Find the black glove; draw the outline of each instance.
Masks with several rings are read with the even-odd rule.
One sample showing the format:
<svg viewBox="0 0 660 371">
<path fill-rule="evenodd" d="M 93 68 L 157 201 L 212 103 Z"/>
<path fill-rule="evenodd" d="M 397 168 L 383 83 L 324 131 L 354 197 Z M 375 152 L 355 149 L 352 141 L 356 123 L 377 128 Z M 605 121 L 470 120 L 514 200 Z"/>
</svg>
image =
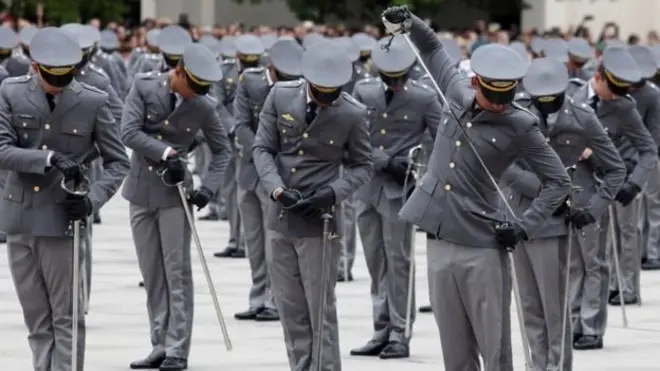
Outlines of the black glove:
<svg viewBox="0 0 660 371">
<path fill-rule="evenodd" d="M 570 214 L 571 206 L 571 201 L 570 196 L 566 196 L 566 197 L 562 203 L 555 211 L 555 212 L 551 215 L 555 217 L 560 216 L 566 216 Z"/>
<path fill-rule="evenodd" d="M 410 11 L 407 6 L 403 5 L 404 6 L 393 6 L 386 9 L 382 14 L 382 20 L 386 30 L 388 34 L 395 35 L 407 32 L 409 30 L 412 23 L 412 16 Z"/>
<path fill-rule="evenodd" d="M 618 192 L 615 199 L 624 206 L 628 206 L 642 190 L 635 184 L 630 182 L 626 182 L 622 188 Z"/>
<path fill-rule="evenodd" d="M 408 161 L 401 158 L 392 157 L 388 162 L 385 168 L 384 167 L 385 172 L 389 174 L 399 185 L 404 185 L 406 179 L 408 168 Z"/>
<path fill-rule="evenodd" d="M 301 193 L 295 190 L 286 189 L 278 196 L 277 201 L 283 205 L 285 209 L 289 209 L 298 203 L 302 198 Z"/>
<path fill-rule="evenodd" d="M 60 153 L 54 152 L 50 160 L 52 166 L 62 173 L 66 182 L 74 181 L 76 184 L 81 182 L 83 178 L 83 174 L 78 164 L 72 160 Z"/>
<path fill-rule="evenodd" d="M 335 194 L 331 187 L 325 186 L 316 191 L 309 196 L 304 198 L 295 204 L 291 209 L 294 212 L 307 217 L 319 217 L 336 203 Z"/>
<path fill-rule="evenodd" d="M 213 192 L 207 188 L 202 186 L 198 189 L 192 192 L 190 199 L 191 203 L 198 207 L 198 211 L 205 207 L 213 197 Z"/>
<path fill-rule="evenodd" d="M 580 208 L 581 209 L 575 209 L 571 210 L 569 215 L 567 217 L 567 221 L 577 228 L 577 229 L 581 229 L 588 225 L 592 224 L 596 221 L 595 217 L 588 211 L 584 209 Z"/>
<path fill-rule="evenodd" d="M 495 228 L 496 240 L 500 247 L 508 249 L 514 249 L 517 243 L 528 238 L 524 230 L 518 225 L 513 223 L 506 222 L 498 224 Z"/>
<path fill-rule="evenodd" d="M 76 221 L 83 220 L 92 214 L 93 210 L 91 202 L 87 196 L 68 195 L 67 198 L 58 203 L 63 206 L 68 219 L 72 221 Z"/>
<path fill-rule="evenodd" d="M 167 170 L 163 176 L 164 181 L 168 184 L 172 184 L 172 185 L 180 183 L 185 180 L 186 171 L 186 167 L 184 162 L 181 158 L 175 157 L 177 158 L 168 158 L 164 163 L 164 168 Z"/>
</svg>

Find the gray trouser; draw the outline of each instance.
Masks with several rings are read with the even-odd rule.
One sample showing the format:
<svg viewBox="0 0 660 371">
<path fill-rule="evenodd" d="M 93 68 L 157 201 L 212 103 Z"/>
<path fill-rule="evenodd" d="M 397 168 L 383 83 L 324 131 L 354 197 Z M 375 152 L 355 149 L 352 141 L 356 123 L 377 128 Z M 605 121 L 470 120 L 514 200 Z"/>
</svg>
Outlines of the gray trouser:
<svg viewBox="0 0 660 371">
<path fill-rule="evenodd" d="M 562 338 L 562 322 L 564 317 L 569 315 L 568 311 L 563 315 L 564 303 L 566 299 L 565 286 L 565 277 L 568 259 L 567 254 L 567 247 L 568 237 L 557 237 L 531 240 L 521 244 L 516 248 L 514 255 L 516 266 L 516 273 L 519 283 L 525 328 L 530 345 L 534 370 L 559 370 Z M 571 323 L 566 321 L 564 371 L 572 370 L 572 335 L 570 329 Z"/>
<path fill-rule="evenodd" d="M 195 169 L 200 175 L 202 178 L 207 173 L 210 161 L 210 149 L 207 143 L 203 143 L 196 148 L 193 152 L 194 160 L 194 165 Z"/>
<path fill-rule="evenodd" d="M 372 339 L 379 342 L 384 343 L 391 341 L 408 344 L 410 340 L 405 337 L 405 327 L 408 291 L 408 281 L 411 262 L 410 258 L 412 225 L 399 219 L 395 208 L 391 208 L 392 213 L 385 214 L 370 205 L 358 202 L 357 206 L 358 216 L 358 222 L 365 258 L 371 281 L 370 293 L 372 301 L 374 333 Z M 391 204 L 400 205 L 401 200 L 391 200 Z M 412 307 L 416 306 L 413 293 Z M 412 310 L 412 322 L 416 311 Z"/>
<path fill-rule="evenodd" d="M 142 274 L 147 297 L 147 308 L 150 324 L 150 331 L 153 357 L 165 355 L 170 357 L 187 358 L 189 354 L 194 310 L 194 294 L 191 268 L 190 245 L 191 233 L 183 207 L 176 207 L 152 210 L 131 203 L 129 209 L 132 234 L 136 248 L 138 263 Z"/>
<path fill-rule="evenodd" d="M 609 268 L 607 258 L 607 237 L 600 232 L 607 229 L 607 215 L 604 215 L 599 222 L 587 226 L 573 234 L 573 243 L 570 261 L 570 288 L 572 328 L 575 334 L 604 336 L 607 323 L 607 308 L 609 277 Z"/>
<path fill-rule="evenodd" d="M 645 186 L 643 194 L 639 200 L 638 241 L 642 255 L 649 259 L 657 260 L 660 259 L 660 168 L 657 167 L 650 172 L 650 176 Z"/>
<path fill-rule="evenodd" d="M 237 177 L 238 165 L 239 159 L 234 155 L 232 155 L 227 165 L 224 175 L 224 179 L 219 192 L 224 200 L 224 204 L 228 215 L 228 219 L 230 227 L 229 246 L 233 248 L 245 249 L 245 242 L 242 237 L 242 228 L 239 208 L 238 203 L 238 188 L 236 179 Z"/>
<path fill-rule="evenodd" d="M 638 214 L 637 209 L 638 203 L 636 199 L 629 206 L 624 206 L 616 202 L 613 207 L 615 216 L 615 234 L 617 241 L 619 256 L 619 262 L 622 276 L 623 288 L 619 288 L 617 277 L 617 272 L 614 266 L 614 259 L 609 259 L 610 263 L 610 284 L 609 286 L 611 291 L 620 291 L 625 298 L 632 297 L 639 297 L 640 293 L 641 256 L 637 242 L 637 220 Z M 612 235 L 607 229 L 603 228 L 600 233 L 606 233 L 612 243 L 611 239 Z"/>
<path fill-rule="evenodd" d="M 272 202 L 262 187 L 258 186 L 256 190 L 245 190 L 238 187 L 238 194 L 241 219 L 245 228 L 243 236 L 245 241 L 247 254 L 250 265 L 252 284 L 249 295 L 249 303 L 250 309 L 256 309 L 265 307 L 271 309 L 275 308 L 271 291 L 266 260 L 266 246 L 267 240 L 266 217 L 268 214 L 268 207 Z"/>
<path fill-rule="evenodd" d="M 266 253 L 268 267 L 272 282 L 272 289 L 281 320 L 288 357 L 291 371 L 303 371 L 316 370 L 319 360 L 314 358 L 314 351 L 318 341 L 317 336 L 322 292 L 326 293 L 326 303 L 324 325 L 322 371 L 341 371 L 341 361 L 335 291 L 337 262 L 340 249 L 339 238 L 327 241 L 326 262 L 322 258 L 323 238 L 291 238 L 273 231 L 268 231 L 269 242 Z M 323 282 L 321 272 L 324 264 L 329 268 L 328 282 Z"/>
<path fill-rule="evenodd" d="M 484 371 L 513 371 L 510 316 L 511 294 L 510 265 L 506 251 L 497 249 L 466 247 L 439 240 L 427 240 L 427 257 L 430 300 L 439 330 L 445 370 L 450 371 L 481 371 L 479 355 L 483 358 Z"/>
<path fill-rule="evenodd" d="M 71 371 L 72 323 L 73 238 L 69 237 L 34 237 L 22 235 L 9 235 L 7 238 L 9 266 L 28 331 L 28 342 L 32 351 L 34 371 Z M 85 340 L 86 336 L 85 317 L 83 313 L 82 292 L 80 290 L 78 324 L 78 371 L 84 370 Z"/>
<path fill-rule="evenodd" d="M 344 270 L 344 265 L 347 265 L 349 274 L 351 273 L 354 264 L 356 252 L 356 204 L 357 202 L 352 195 L 342 203 L 342 209 L 344 217 L 343 221 L 344 223 L 344 232 L 342 242 L 345 246 L 341 250 L 338 271 L 340 276 L 347 276 Z M 344 258 L 344 251 L 346 252 L 346 256 Z"/>
</svg>

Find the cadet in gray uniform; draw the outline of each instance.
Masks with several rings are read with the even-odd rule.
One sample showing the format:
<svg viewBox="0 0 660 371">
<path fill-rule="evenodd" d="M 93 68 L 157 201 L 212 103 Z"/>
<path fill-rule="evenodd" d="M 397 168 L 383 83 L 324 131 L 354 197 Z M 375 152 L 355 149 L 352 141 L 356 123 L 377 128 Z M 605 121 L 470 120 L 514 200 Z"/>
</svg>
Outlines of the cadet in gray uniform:
<svg viewBox="0 0 660 371">
<path fill-rule="evenodd" d="M 409 338 L 404 337 L 405 332 L 411 245 L 412 224 L 399 219 L 398 214 L 407 196 L 414 186 L 415 180 L 409 172 L 409 150 L 420 143 L 427 130 L 435 137 L 443 112 L 435 91 L 409 78 L 409 72 L 416 59 L 414 52 L 402 36 L 395 36 L 388 52 L 382 48 L 390 40 L 384 39 L 374 45 L 371 54 L 374 65 L 378 68 L 380 79 L 361 80 L 356 85 L 353 96 L 368 108 L 368 120 L 374 163 L 374 177 L 356 193 L 357 220 L 366 262 L 370 276 L 374 332 L 370 341 L 364 346 L 351 351 L 351 355 L 378 356 L 382 359 L 409 357 Z"/>
<path fill-rule="evenodd" d="M 537 231 L 515 251 L 516 268 L 527 335 L 531 351 L 534 370 L 560 370 L 562 335 L 566 336 L 563 370 L 572 371 L 572 343 L 570 322 L 566 321 L 567 329 L 562 331 L 562 320 L 570 313 L 562 313 L 567 296 L 565 288 L 565 276 L 570 258 L 567 254 L 568 236 L 567 222 L 577 230 L 572 234 L 576 251 L 581 239 L 580 230 L 595 223 L 607 210 L 624 181 L 626 170 L 617 150 L 605 132 L 594 112 L 587 104 L 577 102 L 564 94 L 569 82 L 568 72 L 563 62 L 551 58 L 540 58 L 533 61 L 523 81 L 526 92 L 517 94 L 516 102 L 529 110 L 539 118 L 539 129 L 567 168 L 575 166 L 586 148 L 590 148 L 592 162 L 598 168 L 603 181 L 596 189 L 587 191 L 589 197 L 582 197 L 579 190 L 573 190 L 569 197 Z M 537 195 L 541 183 L 537 176 L 531 172 L 525 162 L 521 161 L 510 166 L 501 176 L 501 182 L 509 188 L 511 204 L 519 215 L 524 213 Z M 580 203 L 580 208 L 571 208 L 571 199 Z"/>
<path fill-rule="evenodd" d="M 581 38 L 572 38 L 567 41 L 568 47 L 569 62 L 567 63 L 570 78 L 578 78 L 586 81 L 590 79 L 594 74 L 593 64 L 588 63 L 595 58 L 593 49 L 585 39 Z"/>
<path fill-rule="evenodd" d="M 266 223 L 269 209 L 273 204 L 259 179 L 251 151 L 259 123 L 259 114 L 268 94 L 275 83 L 300 79 L 303 48 L 294 40 L 279 40 L 270 48 L 268 67 L 247 68 L 241 75 L 234 104 L 234 112 L 237 126 L 234 130 L 241 145 L 237 178 L 238 188 L 238 204 L 241 214 L 241 220 L 244 227 L 244 237 L 250 263 L 252 282 L 249 298 L 249 307 L 247 311 L 234 314 L 235 318 L 241 320 L 273 321 L 280 320 L 273 301 L 266 260 L 267 238 L 266 233 L 267 227 Z"/>
<path fill-rule="evenodd" d="M 0 27 L 0 67 L 4 68 L 7 62 L 12 56 L 14 50 L 19 43 L 19 39 L 17 34 L 15 33 L 13 29 L 6 27 Z"/>
<path fill-rule="evenodd" d="M 396 34 L 410 30 L 410 37 L 418 48 L 440 89 L 446 93 L 453 112 L 440 123 L 433 153 L 427 171 L 399 214 L 402 219 L 418 225 L 428 233 L 427 251 L 430 298 L 439 329 L 445 370 L 479 370 L 479 355 L 483 358 L 484 369 L 491 371 L 513 371 L 511 342 L 510 301 L 511 280 L 507 250 L 536 233 L 566 197 L 570 188 L 570 180 L 558 156 L 546 142 L 537 125 L 538 120 L 532 113 L 513 103 L 517 82 L 526 73 L 529 63 L 508 47 L 500 44 L 487 44 L 476 49 L 471 58 L 471 66 L 476 76 L 469 80 L 460 73 L 435 34 L 422 20 L 410 13 L 407 7 L 389 7 L 383 14 L 385 29 L 390 33 Z M 517 159 L 525 160 L 541 184 L 538 195 L 527 210 L 514 221 L 507 222 L 501 207 L 503 201 L 488 173 L 496 179 Z"/>
<path fill-rule="evenodd" d="M 233 47 L 237 58 L 225 60 L 222 65 L 224 79 L 213 86 L 213 93 L 218 101 L 216 109 L 220 112 L 223 108 L 233 115 L 233 104 L 236 93 L 236 88 L 239 76 L 246 69 L 258 67 L 262 56 L 265 50 L 259 38 L 251 34 L 245 34 L 234 39 Z M 242 235 L 244 230 L 241 220 L 238 203 L 238 193 L 237 176 L 239 163 L 238 159 L 239 151 L 234 140 L 230 144 L 233 150 L 222 185 L 215 199 L 219 215 L 221 213 L 220 209 L 224 209 L 230 223 L 230 235 L 228 246 L 222 251 L 216 252 L 213 256 L 220 257 L 242 258 L 246 257 L 245 241 Z M 231 53 L 231 49 L 223 51 L 227 56 Z"/>
<path fill-rule="evenodd" d="M 0 201 L 0 230 L 7 232 L 9 265 L 29 334 L 28 339 L 33 355 L 33 370 L 72 370 L 72 302 L 79 299 L 81 311 L 78 317 L 77 371 L 83 371 L 86 330 L 81 297 L 72 298 L 73 252 L 73 237 L 68 235 L 69 221 L 86 219 L 112 197 L 120 186 L 129 166 L 124 148 L 120 141 L 118 128 L 107 105 L 108 94 L 74 80 L 75 66 L 81 59 L 81 52 L 77 42 L 56 28 L 48 27 L 38 32 L 31 41 L 31 54 L 37 74 L 7 79 L 0 88 L 0 169 L 10 171 Z M 60 186 L 63 176 L 66 181 L 80 182 L 83 175 L 79 163 L 88 161 L 89 152 L 96 146 L 103 158 L 104 171 L 102 177 L 92 182 L 90 192 L 85 196 L 74 196 L 66 193 Z"/>
<path fill-rule="evenodd" d="M 39 30 L 35 27 L 31 26 L 26 26 L 19 32 L 20 50 L 16 51 L 6 62 L 4 66 L 11 77 L 21 76 L 29 73 L 32 63 L 29 46 L 32 39 Z"/>
<path fill-rule="evenodd" d="M 371 51 L 373 47 L 377 41 L 374 37 L 364 32 L 353 34 L 352 39 L 357 46 L 360 52 L 359 59 L 356 63 L 356 71 L 360 71 L 364 78 L 373 77 L 378 77 L 376 68 L 375 70 L 371 58 Z"/>
<path fill-rule="evenodd" d="M 158 41 L 161 30 L 159 29 L 152 29 L 147 32 L 146 37 L 146 44 L 143 52 L 138 56 L 136 61 L 132 63 L 133 55 L 131 57 L 131 62 L 129 62 L 129 66 L 128 86 L 132 85 L 132 80 L 137 73 L 145 73 L 154 70 L 158 64 L 162 61 L 162 56 L 158 47 Z"/>
<path fill-rule="evenodd" d="M 657 149 L 637 110 L 634 100 L 627 94 L 632 84 L 639 82 L 641 78 L 641 72 L 625 47 L 613 46 L 606 50 L 593 78 L 578 89 L 571 97 L 578 103 L 585 103 L 594 108 L 598 117 L 617 149 L 627 169 L 627 180 L 617 194 L 615 204 L 609 209 L 614 209 L 619 225 L 629 225 L 624 236 L 624 241 L 634 241 L 636 233 L 636 218 L 630 205 L 646 182 L 649 175 L 656 167 L 657 158 Z M 609 213 L 605 213 L 600 220 L 600 229 L 596 225 L 584 227 L 580 234 L 584 236 L 576 246 L 575 253 L 571 260 L 571 271 L 572 317 L 574 337 L 574 349 L 584 350 L 602 348 L 607 318 L 607 309 L 609 274 L 610 269 L 607 259 L 607 240 L 611 235 L 609 231 Z M 579 196 L 586 197 L 598 187 L 598 168 L 591 163 L 589 150 L 584 153 L 579 163 L 573 180 L 575 185 L 583 189 Z M 633 261 L 631 249 L 637 250 L 637 244 L 623 248 L 629 249 L 625 257 L 621 254 L 621 264 L 633 264 L 638 267 L 640 260 Z M 576 206 L 583 207 L 577 199 Z M 571 79 L 575 85 L 579 80 Z"/>
<path fill-rule="evenodd" d="M 643 257 L 642 269 L 649 270 L 660 270 L 660 168 L 656 167 L 650 174 L 641 196 L 637 198 L 639 214 L 638 229 L 638 245 Z M 660 147 L 660 89 L 651 81 L 657 70 L 658 61 L 649 47 L 644 45 L 630 46 L 630 53 L 642 72 L 642 80 L 633 86 L 630 93 L 636 103 L 637 109 L 647 129 L 650 133 L 656 145 Z M 636 291 L 640 288 L 635 283 Z"/>
<path fill-rule="evenodd" d="M 254 160 L 261 182 L 271 198 L 277 201 L 269 207 L 268 224 L 267 262 L 273 293 L 281 319 L 291 371 L 317 369 L 327 371 L 340 371 L 341 367 L 335 293 L 336 273 L 343 223 L 337 209 L 342 202 L 368 181 L 372 173 L 371 148 L 366 120 L 366 108 L 341 89 L 350 80 L 353 70 L 352 63 L 343 50 L 330 48 L 324 42 L 305 50 L 302 62 L 302 72 L 305 80 L 277 83 L 271 90 L 263 107 L 253 149 Z M 330 237 L 324 235 L 322 213 L 331 213 L 335 219 L 329 221 Z M 322 359 L 311 349 L 316 349 L 322 341 Z M 322 339 L 318 325 L 321 315 L 324 328 Z M 345 169 L 340 177 L 342 162 Z M 328 275 L 323 277 L 324 269 Z"/>
<path fill-rule="evenodd" d="M 190 256 L 190 243 L 191 233 L 182 201 L 176 187 L 165 185 L 183 182 L 186 188 L 190 187 L 192 179 L 182 158 L 195 139 L 196 134 L 201 130 L 212 151 L 212 158 L 208 174 L 202 181 L 201 186 L 190 193 L 190 203 L 200 208 L 206 205 L 221 182 L 230 150 L 225 130 L 215 110 L 215 103 L 211 97 L 207 96 L 211 83 L 221 79 L 221 72 L 211 52 L 202 45 L 192 44 L 186 47 L 176 67 L 166 73 L 153 72 L 137 77 L 126 100 L 122 122 L 122 139 L 125 145 L 133 150 L 130 171 L 121 195 L 130 202 L 129 211 L 134 241 L 147 295 L 147 308 L 150 319 L 152 351 L 145 359 L 131 363 L 131 369 L 158 368 L 162 371 L 178 371 L 186 369 L 189 354 L 194 311 L 193 306 L 194 293 Z M 162 179 L 159 174 L 163 169 L 167 170 Z"/>
<path fill-rule="evenodd" d="M 127 84 L 128 74 L 123 60 L 117 52 L 119 45 L 119 41 L 115 32 L 111 30 L 103 30 L 99 35 L 98 30 L 94 29 L 95 31 L 89 30 L 90 33 L 94 32 L 99 38 L 98 49 L 92 57 L 91 61 L 103 69 L 109 77 L 113 87 L 122 99 L 126 97 L 129 87 Z M 82 27 L 93 28 L 93 26 L 85 25 Z"/>
</svg>

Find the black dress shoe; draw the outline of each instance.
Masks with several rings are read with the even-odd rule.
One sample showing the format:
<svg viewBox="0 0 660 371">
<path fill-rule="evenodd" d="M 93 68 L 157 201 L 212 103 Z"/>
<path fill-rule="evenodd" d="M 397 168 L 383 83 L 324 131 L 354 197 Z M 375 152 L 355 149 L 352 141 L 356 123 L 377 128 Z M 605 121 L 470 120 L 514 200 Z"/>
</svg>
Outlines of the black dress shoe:
<svg viewBox="0 0 660 371">
<path fill-rule="evenodd" d="M 142 281 L 141 280 L 138 284 L 138 286 L 143 288 L 144 286 L 144 282 Z"/>
<path fill-rule="evenodd" d="M 198 218 L 198 220 L 203 221 L 216 221 L 220 219 L 218 213 L 216 212 L 210 212 L 206 215 L 202 216 Z"/>
<path fill-rule="evenodd" d="M 5 243 L 7 242 L 6 238 L 6 235 L 4 234 L 0 234 L 0 243 Z"/>
<path fill-rule="evenodd" d="M 248 309 L 247 311 L 241 312 L 234 314 L 234 318 L 238 320 L 255 320 L 257 316 L 263 309 L 264 308 L 257 308 L 255 309 Z"/>
<path fill-rule="evenodd" d="M 245 249 L 236 249 L 231 255 L 230 257 L 233 258 L 244 258 L 246 257 L 246 253 Z"/>
<path fill-rule="evenodd" d="M 573 343 L 574 343 L 578 342 L 583 335 L 578 333 L 574 333 L 573 336 Z"/>
<path fill-rule="evenodd" d="M 625 305 L 630 305 L 639 304 L 640 302 L 638 297 L 636 296 L 628 296 L 624 294 L 623 296 Z M 608 301 L 610 305 L 616 306 L 620 306 L 621 304 L 621 295 L 616 295 Z"/>
<path fill-rule="evenodd" d="M 163 354 L 163 356 L 149 356 L 144 359 L 132 362 L 129 367 L 132 369 L 158 369 L 166 358 Z"/>
<path fill-rule="evenodd" d="M 214 256 L 219 258 L 223 258 L 232 257 L 233 253 L 237 251 L 238 249 L 234 247 L 227 247 L 222 251 L 214 253 Z"/>
<path fill-rule="evenodd" d="M 101 224 L 102 222 L 101 218 L 99 213 L 94 213 L 93 218 L 93 224 Z"/>
<path fill-rule="evenodd" d="M 643 262 L 641 266 L 642 270 L 660 270 L 660 259 L 647 259 L 647 260 Z"/>
<path fill-rule="evenodd" d="M 603 349 L 603 340 L 602 336 L 587 335 L 583 335 L 580 339 L 573 344 L 573 348 L 576 350 L 586 350 Z"/>
<path fill-rule="evenodd" d="M 344 274 L 341 273 L 338 275 L 337 282 L 346 282 L 346 278 Z M 354 279 L 351 272 L 350 274 L 349 272 L 348 277 L 348 282 L 352 282 Z"/>
<path fill-rule="evenodd" d="M 619 291 L 617 290 L 610 290 L 608 296 L 608 302 L 612 300 L 615 297 L 619 295 Z"/>
<path fill-rule="evenodd" d="M 431 305 L 427 305 L 423 306 L 420 306 L 419 308 L 419 312 L 422 313 L 432 313 L 432 309 Z"/>
<path fill-rule="evenodd" d="M 370 340 L 367 344 L 359 348 L 352 349 L 350 352 L 350 355 L 357 356 L 378 356 L 382 351 L 389 343 L 384 342 L 380 342 L 375 340 Z"/>
<path fill-rule="evenodd" d="M 394 359 L 409 358 L 409 347 L 403 343 L 397 342 L 389 342 L 379 355 L 379 359 Z"/>
<path fill-rule="evenodd" d="M 186 359 L 180 358 L 171 357 L 167 357 L 162 363 L 159 368 L 159 371 L 182 371 L 188 368 Z"/>
<path fill-rule="evenodd" d="M 255 320 L 259 322 L 266 322 L 279 321 L 280 319 L 279 315 L 276 309 L 264 308 L 256 315 Z"/>
</svg>

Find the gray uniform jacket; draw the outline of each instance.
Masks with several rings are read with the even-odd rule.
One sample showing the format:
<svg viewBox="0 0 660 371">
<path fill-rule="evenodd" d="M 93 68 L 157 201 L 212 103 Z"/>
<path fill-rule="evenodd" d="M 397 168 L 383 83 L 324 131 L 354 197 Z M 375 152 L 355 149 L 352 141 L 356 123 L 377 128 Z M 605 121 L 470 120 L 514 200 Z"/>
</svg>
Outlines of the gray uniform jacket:
<svg viewBox="0 0 660 371">
<path fill-rule="evenodd" d="M 267 77 L 267 71 L 264 67 L 246 69 L 240 76 L 237 90 L 234 102 L 234 115 L 236 122 L 235 133 L 241 145 L 240 159 L 241 163 L 237 180 L 240 187 L 247 190 L 255 190 L 259 181 L 258 173 L 253 160 L 252 149 L 255 141 L 255 137 L 259 124 L 259 115 L 270 90 L 271 87 Z"/>
<path fill-rule="evenodd" d="M 598 220 L 613 200 L 625 180 L 626 172 L 625 167 L 616 148 L 605 132 L 592 109 L 584 103 L 577 103 L 571 97 L 567 97 L 554 122 L 540 120 L 539 128 L 567 168 L 576 164 L 586 147 L 592 149 L 591 161 L 600 169 L 603 182 L 595 189 L 586 190 L 584 195 L 575 190 L 573 196 L 582 199 L 588 211 Z M 512 190 L 510 204 L 517 213 L 526 210 L 538 195 L 541 185 L 539 178 L 531 171 L 525 162 L 521 160 L 510 166 L 501 176 L 501 182 Z M 564 215 L 548 219 L 544 227 L 539 229 L 530 239 L 564 236 L 568 233 Z M 533 106 L 528 93 L 520 93 L 516 101 L 540 117 L 538 110 Z"/>
<path fill-rule="evenodd" d="M 231 59 L 222 62 L 221 66 L 223 75 L 223 80 L 218 84 L 222 85 L 214 84 L 214 93 L 219 94 L 217 96 L 222 99 L 218 104 L 223 104 L 233 116 L 233 104 L 236 93 L 238 80 L 239 80 L 240 72 L 239 65 L 235 60 Z"/>
<path fill-rule="evenodd" d="M 5 67 L 10 76 L 13 77 L 21 76 L 26 74 L 30 71 L 30 67 L 32 62 L 28 57 L 21 53 L 16 53 L 9 58 L 6 62 Z"/>
<path fill-rule="evenodd" d="M 86 64 L 83 68 L 77 71 L 76 79 L 79 81 L 97 88 L 107 93 L 109 97 L 108 100 L 108 104 L 113 116 L 118 124 L 121 122 L 123 103 L 111 84 L 108 75 L 99 67 L 90 62 Z"/>
<path fill-rule="evenodd" d="M 157 172 L 167 147 L 171 147 L 180 153 L 186 151 L 194 141 L 197 133 L 201 130 L 212 154 L 207 175 L 202 181 L 202 185 L 211 190 L 219 189 L 228 160 L 229 148 L 226 132 L 215 111 L 215 100 L 208 96 L 198 96 L 192 99 L 185 99 L 176 108 L 172 108 L 167 73 L 151 73 L 138 75 L 127 97 L 124 108 L 121 126 L 122 140 L 126 146 L 132 149 L 131 168 L 122 192 L 123 197 L 133 204 L 152 209 L 181 206 L 181 200 L 176 188 L 165 186 Z"/>
<path fill-rule="evenodd" d="M 633 97 L 637 104 L 637 109 L 647 129 L 650 133 L 655 142 L 656 146 L 660 146 L 660 90 L 653 82 L 647 81 L 644 86 L 635 89 L 629 94 Z"/>
<path fill-rule="evenodd" d="M 10 77 L 8 72 L 4 67 L 0 66 L 0 83 L 6 79 L 8 77 Z"/>
<path fill-rule="evenodd" d="M 408 152 L 411 148 L 420 144 L 427 129 L 434 139 L 438 129 L 438 124 L 442 118 L 442 108 L 438 101 L 436 93 L 425 86 L 413 80 L 408 80 L 403 91 L 395 93 L 390 104 L 386 106 L 384 83 L 379 79 L 369 79 L 357 82 L 353 95 L 356 99 L 367 107 L 367 114 L 372 147 L 372 156 L 374 163 L 374 174 L 372 179 L 358 191 L 357 196 L 360 200 L 366 203 L 376 203 L 380 198 L 382 192 L 387 200 L 399 199 L 403 196 L 402 187 L 389 175 L 383 171 L 391 157 L 407 158 Z M 414 187 L 414 180 L 409 185 Z"/>
<path fill-rule="evenodd" d="M 431 74 L 448 97 L 450 108 L 459 120 L 458 122 L 448 113 L 440 124 L 428 168 L 419 185 L 400 211 L 399 216 L 443 240 L 464 246 L 497 248 L 494 225 L 507 219 L 500 208 L 501 198 L 477 158 L 470 142 L 489 171 L 496 179 L 517 159 L 524 159 L 541 181 L 542 186 L 539 194 L 516 222 L 522 227 L 528 236 L 533 236 L 563 201 L 570 189 L 570 180 L 560 159 L 546 142 L 538 127 L 538 119 L 529 111 L 515 104 L 508 107 L 505 112 L 498 114 L 483 110 L 473 118 L 471 110 L 475 101 L 475 94 L 468 79 L 459 72 L 454 61 L 446 53 L 441 42 L 429 27 L 414 15 L 411 37 L 422 54 Z"/>
<path fill-rule="evenodd" d="M 331 186 L 336 197 L 335 204 L 339 205 L 361 187 L 368 182 L 372 175 L 373 165 L 371 154 L 372 150 L 366 120 L 366 108 L 345 92 L 329 107 L 320 108 L 315 119 L 308 126 L 305 119 L 307 103 L 307 83 L 303 80 L 276 83 L 269 93 L 261 113 L 253 151 L 254 161 L 262 184 L 270 196 L 278 187 L 298 189 L 304 194 L 312 192 L 324 186 Z M 277 207 L 269 207 L 268 228 L 294 238 L 319 237 L 322 233 L 322 221 L 299 216 L 293 213 L 283 212 L 281 204 L 277 203 Z M 335 226 L 342 224 L 336 223 L 333 229 L 339 235 L 344 233 Z M 343 176 L 338 176 L 343 162 Z"/>
<path fill-rule="evenodd" d="M 45 95 L 36 76 L 22 76 L 6 79 L 0 87 L 0 168 L 11 172 L 8 177 L 0 201 L 0 229 L 8 234 L 22 234 L 36 236 L 66 236 L 68 222 L 64 210 L 58 203 L 67 196 L 60 186 L 62 175 L 57 170 L 47 167 L 47 158 L 51 149 L 79 161 L 96 145 L 103 161 L 103 174 L 94 180 L 88 197 L 96 211 L 115 194 L 127 173 L 129 164 L 125 149 L 120 140 L 118 128 L 107 105 L 108 95 L 100 90 L 74 80 L 59 96 L 55 110 L 51 113 Z"/>
<path fill-rule="evenodd" d="M 130 72 L 134 72 L 134 68 L 142 56 L 148 53 L 148 50 L 144 47 L 137 47 L 131 52 L 127 66 Z"/>
<path fill-rule="evenodd" d="M 109 54 L 99 50 L 98 53 L 91 57 L 91 61 L 103 70 L 109 77 L 111 84 L 119 96 L 123 99 L 125 98 L 128 92 L 128 74 L 124 62 L 119 54 Z"/>
</svg>

